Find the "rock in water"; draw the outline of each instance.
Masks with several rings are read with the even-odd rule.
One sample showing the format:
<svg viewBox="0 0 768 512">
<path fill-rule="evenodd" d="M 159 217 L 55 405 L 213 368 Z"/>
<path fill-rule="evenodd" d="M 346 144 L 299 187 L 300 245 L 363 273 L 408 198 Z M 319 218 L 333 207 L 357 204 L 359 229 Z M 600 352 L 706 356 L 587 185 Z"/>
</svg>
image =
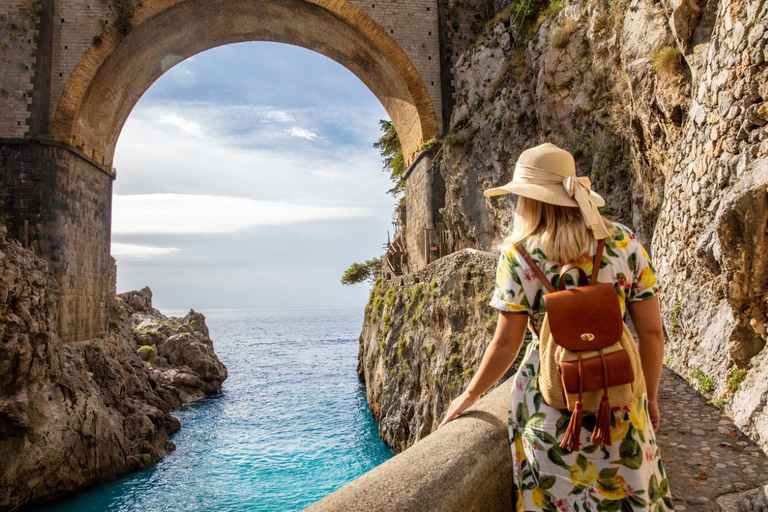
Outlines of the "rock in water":
<svg viewBox="0 0 768 512">
<path fill-rule="evenodd" d="M 193 312 L 182 318 L 167 318 L 152 307 L 149 288 L 119 296 L 113 308 L 110 332 L 98 339 L 64 344 L 56 334 L 58 298 L 58 284 L 48 273 L 46 263 L 1 231 L 0 236 L 0 407 L 0 510 L 42 502 L 148 466 L 175 448 L 168 435 L 180 429 L 180 423 L 170 413 L 185 401 L 219 391 L 227 374 L 226 367 L 216 358 L 203 315 Z"/>
</svg>

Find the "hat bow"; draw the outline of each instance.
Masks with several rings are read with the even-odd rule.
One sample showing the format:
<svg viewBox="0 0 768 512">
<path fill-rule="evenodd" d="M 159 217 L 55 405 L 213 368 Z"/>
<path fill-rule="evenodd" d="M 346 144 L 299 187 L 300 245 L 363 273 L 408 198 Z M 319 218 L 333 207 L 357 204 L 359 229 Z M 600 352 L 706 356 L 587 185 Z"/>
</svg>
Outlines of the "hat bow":
<svg viewBox="0 0 768 512">
<path fill-rule="evenodd" d="M 529 166 L 517 163 L 513 180 L 522 183 L 546 185 L 562 184 L 568 195 L 576 200 L 583 215 L 587 225 L 593 232 L 594 238 L 599 240 L 608 237 L 609 234 L 598 211 L 591 193 L 591 180 L 585 176 L 580 177 L 575 175 L 565 176 L 536 167 Z"/>
</svg>

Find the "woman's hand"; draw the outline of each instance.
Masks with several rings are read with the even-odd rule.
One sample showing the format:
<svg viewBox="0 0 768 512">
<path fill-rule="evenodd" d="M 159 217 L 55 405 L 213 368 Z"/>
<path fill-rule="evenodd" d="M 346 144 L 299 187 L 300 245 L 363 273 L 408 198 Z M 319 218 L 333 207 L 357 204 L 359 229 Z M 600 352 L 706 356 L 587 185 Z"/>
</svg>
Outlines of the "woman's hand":
<svg viewBox="0 0 768 512">
<path fill-rule="evenodd" d="M 660 420 L 660 414 L 658 404 L 656 399 L 650 400 L 649 398 L 648 403 L 648 410 L 654 432 L 658 431 Z"/>
<path fill-rule="evenodd" d="M 477 397 L 471 395 L 466 391 L 451 402 L 445 417 L 438 427 L 438 429 L 449 422 L 468 408 L 472 406 L 477 401 Z"/>
</svg>

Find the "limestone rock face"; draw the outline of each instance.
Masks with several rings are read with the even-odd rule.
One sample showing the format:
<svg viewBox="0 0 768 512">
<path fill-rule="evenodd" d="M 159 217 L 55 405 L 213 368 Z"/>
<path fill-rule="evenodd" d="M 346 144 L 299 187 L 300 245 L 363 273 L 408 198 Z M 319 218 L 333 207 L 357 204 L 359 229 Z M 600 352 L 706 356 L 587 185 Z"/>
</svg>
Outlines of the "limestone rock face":
<svg viewBox="0 0 768 512">
<path fill-rule="evenodd" d="M 594 188 L 608 200 L 603 213 L 632 227 L 651 253 L 664 287 L 660 295 L 667 332 L 668 365 L 683 376 L 698 375 L 693 381 L 768 450 L 768 423 L 763 412 L 766 402 L 764 368 L 768 293 L 768 79 L 768 5 L 757 0 L 743 3 L 688 1 L 667 4 L 644 1 L 618 4 L 609 10 L 599 2 L 574 2 L 544 21 L 529 41 L 516 40 L 516 27 L 504 19 L 488 29 L 481 40 L 460 57 L 456 68 L 457 96 L 441 169 L 447 189 L 444 216 L 456 248 L 471 247 L 492 251 L 512 226 L 512 203 L 507 197 L 484 199 L 482 190 L 510 181 L 516 158 L 523 149 L 549 140 L 573 152 L 579 173 L 590 176 Z M 485 59 L 505 59 L 502 66 Z"/>
<path fill-rule="evenodd" d="M 124 334 L 135 342 L 135 349 L 146 363 L 153 378 L 162 383 L 178 390 L 184 402 L 221 391 L 222 382 L 227 378 L 227 369 L 216 356 L 206 323 L 204 315 L 192 310 L 184 317 L 167 317 L 151 306 L 152 294 L 149 288 L 118 295 L 119 312 L 120 318 L 130 319 L 130 330 Z"/>
<path fill-rule="evenodd" d="M 498 252 L 498 244 L 509 232 L 513 217 L 511 196 L 484 198 L 483 190 L 509 182 L 521 150 L 550 141 L 573 152 L 579 174 L 590 176 L 592 187 L 607 199 L 602 213 L 631 227 L 649 250 L 663 285 L 660 297 L 666 330 L 668 367 L 685 377 L 734 417 L 738 424 L 768 451 L 767 381 L 768 230 L 768 3 L 761 0 L 741 2 L 691 0 L 619 2 L 567 2 L 563 9 L 542 19 L 528 32 L 516 24 L 514 11 L 496 17 L 455 60 L 455 103 L 439 166 L 447 190 L 442 214 L 454 248 Z M 381 390 L 369 391 L 374 411 L 405 411 L 414 406 L 385 400 L 392 383 L 381 377 Z M 429 425 L 434 420 L 415 411 L 396 416 L 403 425 Z M 407 431 L 398 442 L 418 437 Z M 461 393 L 461 380 L 451 396 Z M 404 393 L 428 394 L 424 389 Z"/>
<path fill-rule="evenodd" d="M 438 260 L 421 271 L 384 281 L 380 277 L 371 293 L 360 341 L 358 375 L 366 387 L 367 399 L 374 418 L 378 421 L 380 437 L 393 449 L 401 451 L 437 428 L 452 399 L 464 390 L 478 366 L 496 328 L 497 310 L 489 306 L 498 256 L 485 252 L 467 249 Z"/>
<path fill-rule="evenodd" d="M 132 307 L 119 301 L 113 310 L 111 330 L 100 338 L 82 342 L 62 343 L 56 333 L 58 285 L 49 275 L 46 264 L 5 234 L 4 227 L 0 231 L 0 509 L 10 509 L 20 504 L 30 504 L 56 498 L 87 486 L 148 466 L 176 447 L 168 436 L 180 428 L 179 422 L 169 412 L 182 406 L 182 399 L 220 390 L 221 382 L 226 376 L 226 369 L 215 357 L 201 314 L 167 321 L 191 332 L 205 332 L 207 340 L 198 341 L 208 349 L 193 348 L 182 357 L 178 371 L 186 371 L 200 381 L 194 386 L 176 386 L 172 380 L 165 382 L 155 377 L 149 362 L 142 361 L 132 329 L 138 320 L 133 314 L 154 315 L 151 305 L 151 293 L 148 289 L 124 295 Z M 188 325 L 195 319 L 199 325 Z"/>
</svg>

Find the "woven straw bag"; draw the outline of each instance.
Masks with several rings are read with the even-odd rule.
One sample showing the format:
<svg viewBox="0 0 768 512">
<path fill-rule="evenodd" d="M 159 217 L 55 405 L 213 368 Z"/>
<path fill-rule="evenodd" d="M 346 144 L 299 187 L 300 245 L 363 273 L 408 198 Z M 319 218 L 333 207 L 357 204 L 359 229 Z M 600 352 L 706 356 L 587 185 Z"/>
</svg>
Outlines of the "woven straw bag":
<svg viewBox="0 0 768 512">
<path fill-rule="evenodd" d="M 564 266 L 560 274 L 560 292 L 556 290 L 520 244 L 516 247 L 550 293 L 544 295 L 547 311 L 538 337 L 540 341 L 540 364 L 537 383 L 546 403 L 553 407 L 573 411 L 570 422 L 560 446 L 573 451 L 579 449 L 583 414 L 590 413 L 599 415 L 590 441 L 596 445 L 611 445 L 610 430 L 611 408 L 629 405 L 646 390 L 639 352 L 634 339 L 623 319 L 613 284 L 596 282 L 605 241 L 600 239 L 594 259 L 592 277 L 588 280 L 583 270 L 572 263 Z M 566 290 L 564 276 L 571 269 L 579 272 L 579 286 Z"/>
</svg>

